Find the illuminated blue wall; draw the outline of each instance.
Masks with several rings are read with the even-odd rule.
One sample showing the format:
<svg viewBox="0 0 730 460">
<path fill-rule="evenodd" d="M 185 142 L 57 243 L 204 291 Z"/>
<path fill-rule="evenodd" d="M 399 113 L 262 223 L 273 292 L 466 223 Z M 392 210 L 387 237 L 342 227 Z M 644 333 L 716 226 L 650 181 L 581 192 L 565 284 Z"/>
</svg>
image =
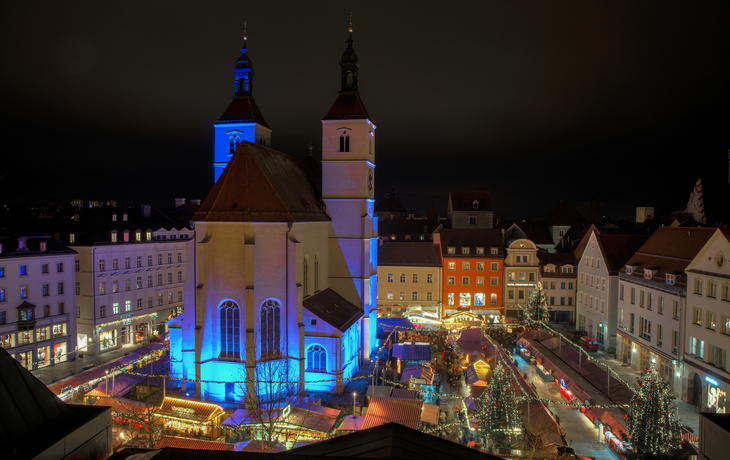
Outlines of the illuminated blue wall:
<svg viewBox="0 0 730 460">
<path fill-rule="evenodd" d="M 241 122 L 237 123 L 214 123 L 214 133 L 215 137 L 214 144 L 214 179 L 216 182 L 227 165 L 232 156 L 231 147 L 231 137 L 237 138 L 238 142 L 245 141 L 256 143 L 255 122 Z"/>
</svg>

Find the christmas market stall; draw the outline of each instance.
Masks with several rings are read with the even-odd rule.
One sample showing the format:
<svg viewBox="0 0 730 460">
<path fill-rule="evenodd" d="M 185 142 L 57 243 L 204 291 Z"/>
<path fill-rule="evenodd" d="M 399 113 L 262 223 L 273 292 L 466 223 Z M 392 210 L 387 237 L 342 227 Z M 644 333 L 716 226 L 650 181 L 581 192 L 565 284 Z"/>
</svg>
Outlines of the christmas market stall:
<svg viewBox="0 0 730 460">
<path fill-rule="evenodd" d="M 430 366 L 418 364 L 417 365 L 409 366 L 404 369 L 398 382 L 404 385 L 408 385 L 409 388 L 416 389 L 432 385 L 434 380 L 434 373 Z"/>
<path fill-rule="evenodd" d="M 488 374 L 490 370 L 490 366 L 483 360 L 479 360 L 475 362 L 465 370 L 465 380 L 470 390 L 470 394 L 475 397 L 479 397 L 487 386 Z"/>
<path fill-rule="evenodd" d="M 222 407 L 215 404 L 169 397 L 165 397 L 160 408 L 153 413 L 164 421 L 165 428 L 168 433 L 178 433 L 190 435 L 200 433 L 201 438 L 212 440 L 221 435 L 222 431 L 219 426 L 224 419 L 226 414 Z"/>
<path fill-rule="evenodd" d="M 403 372 L 403 367 L 408 363 L 431 362 L 431 344 L 427 342 L 407 342 L 403 343 L 395 344 L 392 349 L 391 368 L 397 371 L 399 374 Z"/>
<path fill-rule="evenodd" d="M 417 429 L 421 420 L 421 416 L 423 401 L 415 399 L 375 398 L 371 399 L 361 429 L 367 429 L 382 425 L 390 422 L 394 422 L 408 427 L 412 429 Z"/>
<path fill-rule="evenodd" d="M 379 318 L 377 320 L 377 339 L 386 339 L 389 335 L 389 334 L 395 330 L 401 331 L 415 328 L 409 319 L 401 317 L 395 318 Z"/>
<path fill-rule="evenodd" d="M 444 317 L 442 321 L 443 326 L 450 330 L 459 330 L 472 327 L 479 327 L 483 324 L 483 320 L 480 316 L 466 311 L 458 312 Z"/>
</svg>

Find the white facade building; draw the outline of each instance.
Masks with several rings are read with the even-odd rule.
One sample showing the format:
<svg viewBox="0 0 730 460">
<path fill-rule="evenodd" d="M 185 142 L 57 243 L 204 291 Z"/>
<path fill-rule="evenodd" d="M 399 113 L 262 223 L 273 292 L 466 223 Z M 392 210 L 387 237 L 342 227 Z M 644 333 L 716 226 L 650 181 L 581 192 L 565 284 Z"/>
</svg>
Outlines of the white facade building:
<svg viewBox="0 0 730 460">
<path fill-rule="evenodd" d="M 601 235 L 594 230 L 589 238 L 585 249 L 581 258 L 578 262 L 576 321 L 576 328 L 583 331 L 598 341 L 600 347 L 610 352 L 614 352 L 616 348 L 616 329 L 618 322 L 618 272 L 625 263 L 645 241 L 648 237 L 644 235 Z"/>
<path fill-rule="evenodd" d="M 730 392 L 730 373 L 728 369 L 727 353 L 730 348 L 730 268 L 726 258 L 730 256 L 730 229 L 716 229 L 705 245 L 687 267 L 687 305 L 685 317 L 687 324 L 683 352 L 684 376 L 687 384 L 686 395 L 687 401 L 696 405 L 701 405 L 705 411 L 727 413 L 730 409 L 726 404 L 727 393 Z"/>
<path fill-rule="evenodd" d="M 67 247 L 47 237 L 21 237 L 17 238 L 0 238 L 0 346 L 16 359 L 27 369 L 31 370 L 75 359 L 74 349 L 76 344 L 76 324 L 74 316 L 74 261 L 76 253 Z"/>
</svg>

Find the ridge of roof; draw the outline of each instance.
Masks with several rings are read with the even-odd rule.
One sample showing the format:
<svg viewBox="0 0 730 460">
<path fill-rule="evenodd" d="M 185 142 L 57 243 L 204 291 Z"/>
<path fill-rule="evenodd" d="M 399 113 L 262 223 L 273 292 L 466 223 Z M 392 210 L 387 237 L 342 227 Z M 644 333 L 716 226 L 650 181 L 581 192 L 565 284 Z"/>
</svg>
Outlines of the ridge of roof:
<svg viewBox="0 0 730 460">
<path fill-rule="evenodd" d="M 343 91 L 338 94 L 338 96 L 322 120 L 334 120 L 357 119 L 368 119 L 370 118 L 358 91 Z"/>
<path fill-rule="evenodd" d="M 197 221 L 259 222 L 287 222 L 326 221 L 330 220 L 323 203 L 318 197 L 317 180 L 305 162 L 264 146 L 244 141 L 239 146 L 218 180 L 193 218 Z"/>
<path fill-rule="evenodd" d="M 266 122 L 254 99 L 250 97 L 234 97 L 217 121 L 216 123 L 230 123 L 252 121 L 257 123 L 269 129 L 271 129 L 269 125 Z"/>
</svg>

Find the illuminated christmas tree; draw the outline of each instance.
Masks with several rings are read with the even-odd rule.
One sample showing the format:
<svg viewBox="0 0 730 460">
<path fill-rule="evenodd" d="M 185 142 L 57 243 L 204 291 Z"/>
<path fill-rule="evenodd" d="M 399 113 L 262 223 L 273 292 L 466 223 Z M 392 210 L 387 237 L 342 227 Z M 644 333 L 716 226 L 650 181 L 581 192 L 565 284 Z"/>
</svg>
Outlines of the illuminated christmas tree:
<svg viewBox="0 0 730 460">
<path fill-rule="evenodd" d="M 530 299 L 529 304 L 532 308 L 533 319 L 547 323 L 549 320 L 549 314 L 547 306 L 547 300 L 541 282 L 537 282 L 535 290 L 534 290 Z"/>
<path fill-rule="evenodd" d="M 630 443 L 633 450 L 626 452 L 628 458 L 650 458 L 665 459 L 678 458 L 677 450 L 681 447 L 680 426 L 672 411 L 672 401 L 676 398 L 669 393 L 668 385 L 652 365 L 646 374 L 642 376 L 638 383 L 638 388 L 631 401 L 626 418 L 628 435 L 625 440 Z"/>
<path fill-rule="evenodd" d="M 510 448 L 521 431 L 521 421 L 514 389 L 511 385 L 511 376 L 500 362 L 494 369 L 492 378 L 486 387 L 483 394 L 475 400 L 477 408 L 478 431 L 484 436 L 487 445 L 493 448 Z"/>
</svg>

